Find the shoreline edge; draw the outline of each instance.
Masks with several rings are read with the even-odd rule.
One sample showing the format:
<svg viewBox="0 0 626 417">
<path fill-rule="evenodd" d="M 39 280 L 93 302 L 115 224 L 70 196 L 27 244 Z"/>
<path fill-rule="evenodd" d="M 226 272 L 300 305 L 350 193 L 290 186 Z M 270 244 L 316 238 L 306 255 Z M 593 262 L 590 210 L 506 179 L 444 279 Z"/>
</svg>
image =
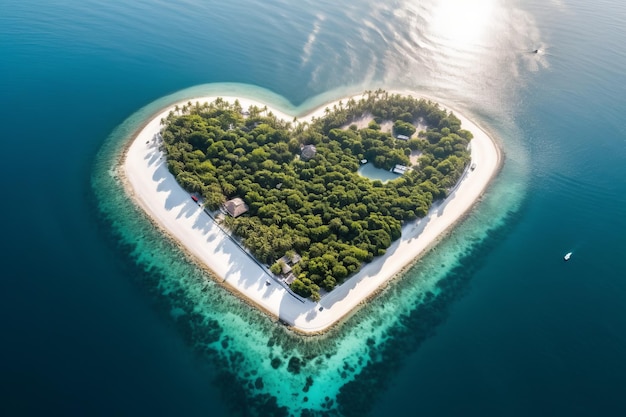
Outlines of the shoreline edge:
<svg viewBox="0 0 626 417">
<path fill-rule="evenodd" d="M 123 147 L 116 166 L 118 176 L 128 197 L 142 210 L 153 225 L 179 246 L 191 261 L 204 270 L 221 286 L 226 288 L 245 302 L 288 326 L 297 333 L 312 335 L 324 333 L 356 312 L 359 307 L 378 294 L 391 280 L 405 272 L 463 221 L 478 202 L 503 165 L 503 153 L 495 140 L 473 121 L 440 103 L 441 108 L 452 112 L 461 120 L 462 128 L 471 131 L 474 137 L 470 143 L 471 159 L 470 164 L 476 164 L 475 170 L 466 170 L 451 193 L 445 200 L 433 203 L 426 217 L 402 225 L 402 236 L 391 244 L 385 255 L 376 258 L 317 302 L 300 299 L 278 283 L 235 244 L 189 196 L 167 169 L 165 157 L 155 136 L 160 130 L 160 120 L 176 107 L 191 102 L 211 102 L 219 97 L 231 103 L 238 100 L 244 110 L 253 105 L 262 109 L 267 105 L 252 98 L 214 95 L 184 100 L 174 103 L 159 111 L 139 127 Z M 357 100 L 363 95 L 352 95 L 322 105 L 300 117 L 267 106 L 276 117 L 289 121 L 296 119 L 301 122 L 322 117 L 325 109 L 353 98 Z M 405 95 L 437 101 L 409 91 L 390 91 L 390 93 Z"/>
</svg>

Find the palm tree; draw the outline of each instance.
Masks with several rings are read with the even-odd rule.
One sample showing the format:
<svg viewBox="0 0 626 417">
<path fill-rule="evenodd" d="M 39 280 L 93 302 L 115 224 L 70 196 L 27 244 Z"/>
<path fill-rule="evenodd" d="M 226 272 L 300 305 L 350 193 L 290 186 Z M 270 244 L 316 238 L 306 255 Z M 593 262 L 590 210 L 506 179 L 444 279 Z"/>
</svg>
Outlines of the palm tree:
<svg viewBox="0 0 626 417">
<path fill-rule="evenodd" d="M 242 114 L 243 110 L 241 105 L 238 99 L 236 99 L 233 105 L 233 109 L 240 114 Z"/>
</svg>

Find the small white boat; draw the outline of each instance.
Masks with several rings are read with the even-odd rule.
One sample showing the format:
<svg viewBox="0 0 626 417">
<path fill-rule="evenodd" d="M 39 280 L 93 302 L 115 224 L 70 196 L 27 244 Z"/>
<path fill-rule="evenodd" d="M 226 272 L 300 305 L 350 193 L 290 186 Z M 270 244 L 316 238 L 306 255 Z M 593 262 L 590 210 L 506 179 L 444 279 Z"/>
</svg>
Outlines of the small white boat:
<svg viewBox="0 0 626 417">
<path fill-rule="evenodd" d="M 571 258 L 572 252 L 568 252 L 564 257 L 564 261 L 568 261 Z"/>
</svg>

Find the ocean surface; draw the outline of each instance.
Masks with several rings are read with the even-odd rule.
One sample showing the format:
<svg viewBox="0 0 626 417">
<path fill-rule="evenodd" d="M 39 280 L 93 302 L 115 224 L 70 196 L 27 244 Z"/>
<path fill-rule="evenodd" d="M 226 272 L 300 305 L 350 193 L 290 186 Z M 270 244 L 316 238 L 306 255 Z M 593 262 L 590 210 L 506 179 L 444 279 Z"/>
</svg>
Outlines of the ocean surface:
<svg viewBox="0 0 626 417">
<path fill-rule="evenodd" d="M 626 6 L 622 1 L 546 0 L 456 0 L 250 1 L 0 0 L 0 70 L 2 269 L 0 276 L 0 415 L 7 416 L 309 416 L 626 416 L 626 213 Z M 376 88 L 410 90 L 437 99 L 474 119 L 499 141 L 505 153 L 504 169 L 470 217 L 424 259 L 335 331 L 323 337 L 299 338 L 214 285 L 150 225 L 125 197 L 113 169 L 122 146 L 152 113 L 175 100 L 217 92 L 257 97 L 285 110 L 302 111 L 347 94 Z M 574 253 L 567 264 L 561 258 L 569 250 Z"/>
</svg>

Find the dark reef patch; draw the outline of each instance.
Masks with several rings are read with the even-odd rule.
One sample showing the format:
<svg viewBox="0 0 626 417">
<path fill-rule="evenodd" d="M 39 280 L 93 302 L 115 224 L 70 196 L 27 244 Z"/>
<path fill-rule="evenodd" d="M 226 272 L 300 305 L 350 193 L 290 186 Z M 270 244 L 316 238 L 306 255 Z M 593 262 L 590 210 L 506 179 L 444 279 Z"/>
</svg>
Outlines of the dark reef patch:
<svg viewBox="0 0 626 417">
<path fill-rule="evenodd" d="M 198 303 L 221 311 L 224 304 L 240 310 L 250 328 L 262 328 L 267 334 L 267 346 L 270 353 L 265 358 L 277 372 L 289 372 L 292 379 L 297 375 L 296 398 L 313 403 L 313 393 L 323 382 L 314 382 L 314 368 L 333 359 L 340 349 L 337 342 L 345 331 L 357 325 L 374 310 L 385 308 L 385 296 L 396 297 L 403 287 L 414 285 L 410 280 L 396 280 L 377 298 L 347 320 L 344 328 L 340 327 L 323 336 L 304 338 L 291 332 L 283 326 L 276 325 L 268 318 L 219 288 L 200 270 L 194 266 L 180 249 L 162 235 L 126 197 L 117 178 L 109 175 L 113 152 L 119 153 L 120 143 L 100 155 L 93 183 L 94 203 L 98 206 L 94 215 L 99 231 L 111 245 L 120 271 L 133 279 L 137 288 L 145 294 L 157 313 L 166 321 L 173 324 L 184 340 L 199 356 L 211 364 L 217 375 L 211 383 L 217 387 L 232 416 L 322 416 L 326 417 L 366 415 L 374 401 L 387 386 L 406 356 L 416 351 L 447 317 L 452 304 L 465 294 L 472 277 L 498 242 L 509 233 L 518 212 L 508 214 L 503 227 L 489 231 L 485 239 L 475 241 L 458 263 L 437 285 L 439 291 L 427 293 L 408 314 L 400 316 L 381 342 L 377 336 L 367 336 L 365 353 L 356 363 L 367 365 L 359 371 L 355 363 L 345 362 L 336 369 L 347 382 L 340 389 L 336 399 L 332 393 L 323 401 L 321 410 L 304 408 L 298 412 L 279 405 L 279 396 L 292 396 L 291 390 L 269 394 L 261 391 L 270 385 L 270 378 L 261 372 L 251 372 L 245 352 L 237 351 L 237 338 L 226 334 L 229 326 L 204 314 Z"/>
<path fill-rule="evenodd" d="M 387 335 L 387 342 L 377 348 L 368 343 L 371 358 L 381 358 L 381 360 L 371 360 L 354 379 L 342 386 L 337 397 L 338 408 L 341 415 L 347 417 L 367 415 L 371 409 L 374 399 L 387 389 L 388 382 L 403 364 L 403 359 L 417 350 L 423 342 L 435 334 L 436 328 L 446 321 L 452 304 L 464 295 L 469 287 L 470 280 L 482 266 L 489 255 L 501 240 L 509 234 L 509 230 L 516 225 L 517 212 L 508 212 L 502 226 L 489 230 L 485 239 L 472 243 L 465 254 L 459 258 L 457 265 L 442 279 L 437 282 L 438 296 L 429 291 L 423 300 L 409 314 L 399 317 L 397 325 L 391 328 Z"/>
</svg>

